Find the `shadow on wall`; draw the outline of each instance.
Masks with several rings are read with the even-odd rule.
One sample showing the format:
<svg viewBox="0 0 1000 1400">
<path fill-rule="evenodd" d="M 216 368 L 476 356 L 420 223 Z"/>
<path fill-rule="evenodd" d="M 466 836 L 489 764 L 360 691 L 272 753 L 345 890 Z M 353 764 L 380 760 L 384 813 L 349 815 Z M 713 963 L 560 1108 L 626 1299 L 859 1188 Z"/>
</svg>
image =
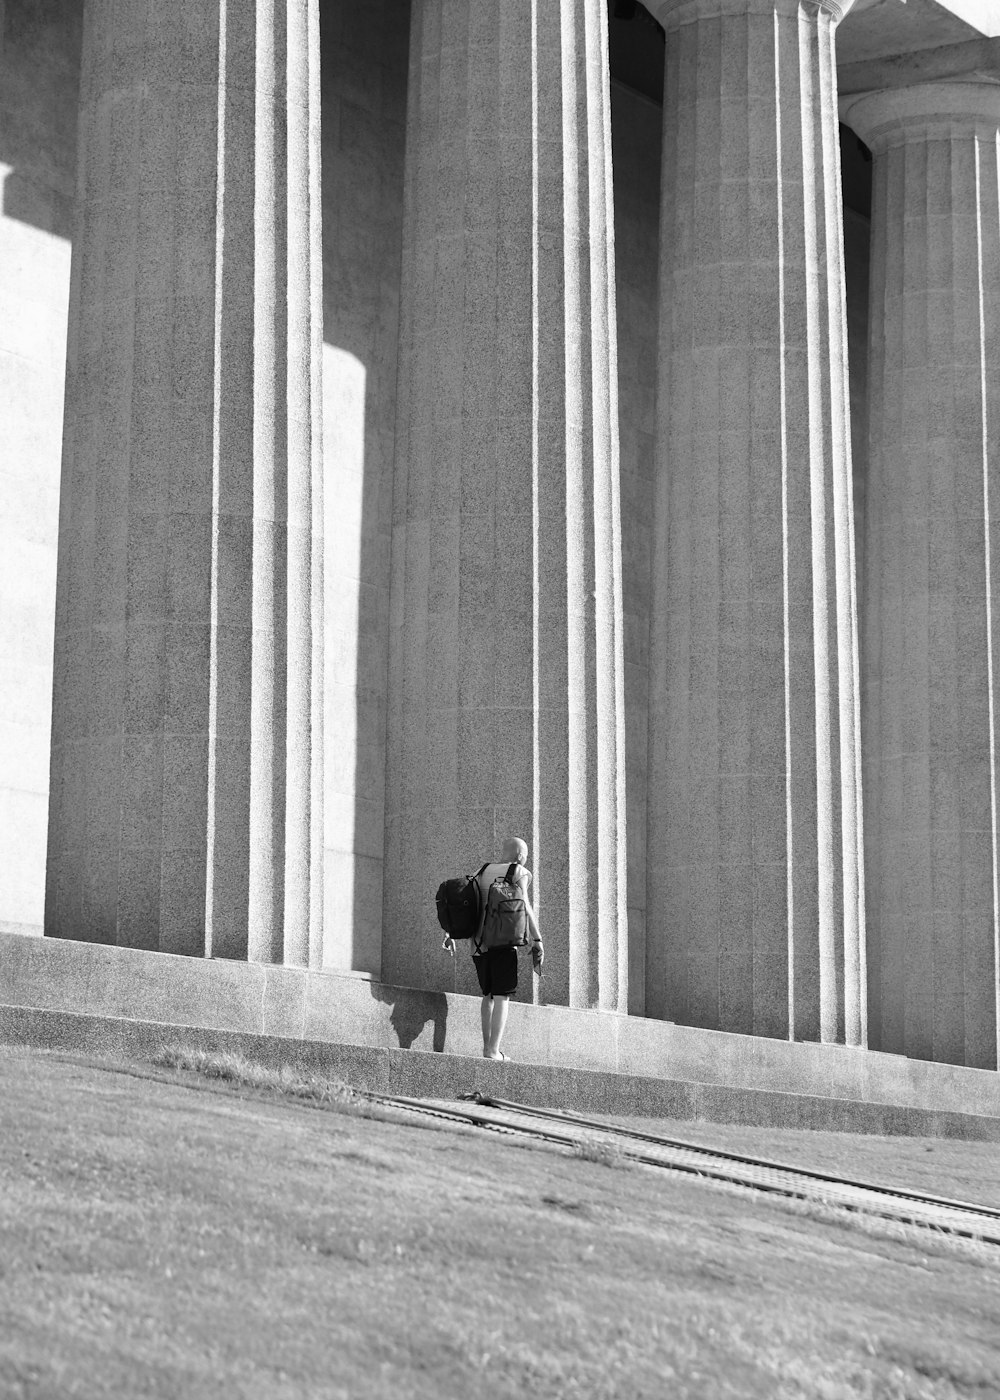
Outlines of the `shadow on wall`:
<svg viewBox="0 0 1000 1400">
<path fill-rule="evenodd" d="M 344 0 L 324 0 L 321 9 L 322 150 L 324 295 L 324 459 L 326 587 L 325 964 L 380 975 L 389 589 L 389 551 L 395 423 L 396 369 L 410 0 L 371 0 L 362 7 Z M 401 1038 L 410 1033 L 408 1022 L 398 1028 Z"/>
<path fill-rule="evenodd" d="M 77 119 L 82 41 L 83 0 L 0 0 L 0 186 L 3 215 L 65 239 L 72 237 L 77 143 Z"/>
<path fill-rule="evenodd" d="M 401 1048 L 410 1050 L 429 1025 L 433 1027 L 431 1047 L 424 1044 L 416 1048 L 424 1050 L 431 1049 L 437 1053 L 445 1052 L 448 1009 L 447 996 L 441 992 L 420 991 L 406 988 L 397 989 L 377 982 L 369 983 L 373 999 L 391 1006 L 390 1022 L 397 1036 Z"/>
</svg>

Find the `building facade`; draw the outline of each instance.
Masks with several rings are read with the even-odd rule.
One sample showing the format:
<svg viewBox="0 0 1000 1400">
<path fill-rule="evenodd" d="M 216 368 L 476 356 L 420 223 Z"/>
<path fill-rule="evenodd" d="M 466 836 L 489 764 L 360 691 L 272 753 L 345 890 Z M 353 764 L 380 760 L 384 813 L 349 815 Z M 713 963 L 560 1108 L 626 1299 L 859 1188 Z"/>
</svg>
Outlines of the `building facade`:
<svg viewBox="0 0 1000 1400">
<path fill-rule="evenodd" d="M 440 957 L 432 894 L 441 878 L 484 861 L 513 832 L 528 839 L 548 972 L 527 997 L 782 1039 L 831 1041 L 995 1069 L 1000 1019 L 995 682 L 1000 398 L 1000 15 L 988 0 L 509 0 L 181 0 L 4 0 L 0 57 L 0 383 L 1 387 L 0 766 L 0 929 L 183 954 L 367 973 L 399 986 L 475 991 L 471 968 Z"/>
</svg>

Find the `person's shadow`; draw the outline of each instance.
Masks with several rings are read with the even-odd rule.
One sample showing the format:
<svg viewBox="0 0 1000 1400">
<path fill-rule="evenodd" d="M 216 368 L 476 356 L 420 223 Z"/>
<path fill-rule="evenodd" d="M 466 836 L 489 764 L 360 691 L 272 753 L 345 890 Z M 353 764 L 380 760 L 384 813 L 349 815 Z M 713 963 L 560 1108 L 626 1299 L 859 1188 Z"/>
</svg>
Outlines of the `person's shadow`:
<svg viewBox="0 0 1000 1400">
<path fill-rule="evenodd" d="M 369 986 L 374 999 L 391 1006 L 390 1021 L 401 1048 L 409 1049 L 427 1025 L 433 1023 L 432 1050 L 441 1054 L 445 1049 L 448 1008 L 446 995 L 442 992 L 397 988 L 371 981 Z"/>
</svg>

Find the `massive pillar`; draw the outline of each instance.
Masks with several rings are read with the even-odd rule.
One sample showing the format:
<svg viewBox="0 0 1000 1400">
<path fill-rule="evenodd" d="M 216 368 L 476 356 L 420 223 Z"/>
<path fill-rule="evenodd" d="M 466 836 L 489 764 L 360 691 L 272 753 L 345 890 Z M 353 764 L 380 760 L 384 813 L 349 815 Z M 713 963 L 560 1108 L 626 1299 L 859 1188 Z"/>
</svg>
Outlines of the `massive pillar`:
<svg viewBox="0 0 1000 1400">
<path fill-rule="evenodd" d="M 535 898 L 547 950 L 545 1000 L 626 1009 L 624 754 L 613 237 L 605 0 L 414 0 L 411 45 L 397 438 L 392 545 L 383 975 L 387 980 L 431 987 L 452 985 L 452 965 L 440 952 L 432 899 L 438 881 L 493 856 L 506 834 L 522 835 L 531 843 Z M 472 989 L 471 967 L 460 958 L 458 986 Z"/>
<path fill-rule="evenodd" d="M 321 610 L 320 391 L 321 285 L 317 0 L 185 0 L 163 6 L 137 0 L 88 0 L 85 13 L 77 230 L 74 243 L 58 569 L 46 933 L 167 951 L 303 964 L 321 959 Z"/>
<path fill-rule="evenodd" d="M 874 1041 L 883 1050 L 983 1067 L 997 1066 L 998 984 L 996 708 L 1000 635 L 1000 565 L 996 519 L 1000 494 L 1000 202 L 998 195 L 1000 87 L 974 83 L 919 86 L 865 97 L 848 105 L 845 119 L 874 150 L 870 380 L 870 448 L 865 541 L 864 702 L 866 835 Z"/>
<path fill-rule="evenodd" d="M 857 654 L 841 209 L 834 32 L 843 7 L 826 0 L 656 0 L 652 7 L 667 29 L 661 234 L 658 476 L 651 634 L 647 977 L 647 1014 L 730 1031 L 864 1044 L 866 1022 L 860 841 Z"/>
</svg>

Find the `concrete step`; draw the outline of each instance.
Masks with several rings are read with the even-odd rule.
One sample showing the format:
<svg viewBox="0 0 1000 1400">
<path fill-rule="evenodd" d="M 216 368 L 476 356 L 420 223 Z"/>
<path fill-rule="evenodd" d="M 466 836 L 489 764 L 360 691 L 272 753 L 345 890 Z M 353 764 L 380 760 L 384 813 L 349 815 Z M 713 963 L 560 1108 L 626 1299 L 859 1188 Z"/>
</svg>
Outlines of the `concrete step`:
<svg viewBox="0 0 1000 1400">
<path fill-rule="evenodd" d="M 942 1137 L 1000 1141 L 1000 1117 L 887 1105 L 828 1097 L 506 1061 L 501 1063 L 471 1056 L 295 1039 L 158 1022 L 0 1005 L 0 1043 L 89 1054 L 126 1062 L 153 1059 L 162 1049 L 176 1046 L 213 1053 L 232 1052 L 274 1068 L 287 1065 L 373 1091 L 427 1098 L 452 1099 L 474 1091 L 523 1103 L 588 1113 L 887 1135 Z"/>
<path fill-rule="evenodd" d="M 0 934 L 0 1041 L 141 1057 L 177 1040 L 206 1049 L 229 1049 L 271 1063 L 298 1063 L 373 1089 L 442 1097 L 478 1089 L 525 1102 L 599 1112 L 881 1133 L 949 1135 L 995 1138 L 1000 1120 L 1000 1073 L 844 1047 L 723 1033 L 639 1017 L 552 1005 L 512 1002 L 504 1045 L 510 1064 L 482 1060 L 478 997 L 392 986 L 355 974 L 205 959 L 14 934 Z"/>
</svg>

